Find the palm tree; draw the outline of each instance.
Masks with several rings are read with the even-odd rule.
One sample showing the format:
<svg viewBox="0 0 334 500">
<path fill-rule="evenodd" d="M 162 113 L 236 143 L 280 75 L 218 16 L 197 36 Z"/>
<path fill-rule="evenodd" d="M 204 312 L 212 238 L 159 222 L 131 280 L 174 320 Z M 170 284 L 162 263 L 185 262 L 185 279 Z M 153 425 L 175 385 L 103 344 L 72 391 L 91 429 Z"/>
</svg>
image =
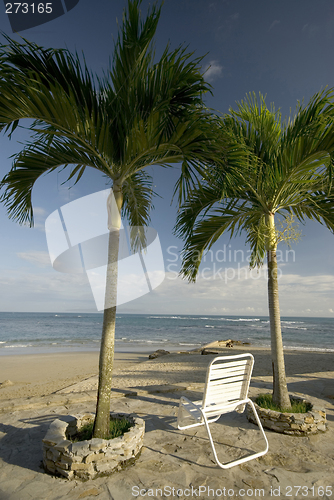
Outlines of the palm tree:
<svg viewBox="0 0 334 500">
<path fill-rule="evenodd" d="M 88 166 L 94 168 L 111 180 L 118 213 L 113 215 L 110 228 L 106 296 L 106 303 L 116 304 L 117 282 L 117 262 L 121 213 L 126 216 L 132 228 L 145 226 L 149 222 L 152 193 L 152 179 L 144 169 L 149 166 L 183 162 L 178 191 L 183 195 L 201 170 L 200 164 L 210 153 L 210 117 L 202 102 L 202 94 L 210 89 L 203 79 L 199 59 L 194 59 L 181 47 L 172 51 L 167 46 L 158 62 L 154 62 L 155 53 L 152 41 L 157 27 L 161 8 L 154 4 L 149 11 L 145 20 L 141 21 L 140 0 L 128 0 L 127 7 L 115 46 L 111 68 L 102 79 L 94 76 L 77 54 L 72 54 L 67 50 L 45 49 L 27 41 L 17 43 L 9 38 L 0 51 L 0 127 L 11 135 L 24 118 L 30 119 L 31 139 L 14 159 L 12 168 L 2 181 L 3 194 L 2 198 L 10 217 L 19 222 L 33 224 L 32 190 L 35 183 L 42 175 L 62 167 L 70 170 L 67 181 L 78 182 Z M 116 305 L 105 308 L 99 364 L 99 380 L 94 437 L 103 437 L 108 434 L 116 313 Z M 132 231 L 132 245 L 136 250 L 146 243 L 144 233 L 139 229 Z"/>
<path fill-rule="evenodd" d="M 206 178 L 191 195 L 180 212 L 176 226 L 176 233 L 185 239 L 181 274 L 190 280 L 195 281 L 203 254 L 227 231 L 232 236 L 242 233 L 246 233 L 246 242 L 251 248 L 250 267 L 261 266 L 267 255 L 268 277 L 268 293 L 273 375 L 273 401 L 282 408 L 290 408 L 285 371 L 279 306 L 276 251 L 279 238 L 275 223 L 275 215 L 283 222 L 293 217 L 303 223 L 306 218 L 320 222 L 333 232 L 334 228 L 334 192 L 332 188 L 334 141 L 333 106 L 334 90 L 327 90 L 315 95 L 305 107 L 298 103 L 296 114 L 286 122 L 282 122 L 280 112 L 275 111 L 274 106 L 269 110 L 262 95 L 249 94 L 244 101 L 237 103 L 237 108 L 221 118 L 221 132 L 228 144 L 223 153 L 221 163 L 208 170 Z"/>
</svg>

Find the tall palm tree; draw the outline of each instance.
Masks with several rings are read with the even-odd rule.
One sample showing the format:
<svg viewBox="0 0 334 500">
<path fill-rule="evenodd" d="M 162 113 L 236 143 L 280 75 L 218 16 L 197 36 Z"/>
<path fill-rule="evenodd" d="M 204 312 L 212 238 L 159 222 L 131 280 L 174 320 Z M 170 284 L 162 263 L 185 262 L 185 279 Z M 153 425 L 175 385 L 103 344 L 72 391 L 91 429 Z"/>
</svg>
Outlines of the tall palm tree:
<svg viewBox="0 0 334 500">
<path fill-rule="evenodd" d="M 285 371 L 279 307 L 276 252 L 278 240 L 278 233 L 275 226 L 275 217 L 285 220 L 293 217 L 302 222 L 306 219 L 313 219 L 323 224 L 333 232 L 334 228 L 334 191 L 332 186 L 334 143 L 333 104 L 334 90 L 328 90 L 315 95 L 305 107 L 298 104 L 296 114 L 286 122 L 282 122 L 280 112 L 268 108 L 262 95 L 249 94 L 244 101 L 237 103 L 237 108 L 221 118 L 221 131 L 229 145 L 225 149 L 221 163 L 208 170 L 205 181 L 191 194 L 179 214 L 175 232 L 185 239 L 181 275 L 195 281 L 203 254 L 227 231 L 232 236 L 242 233 L 246 234 L 246 242 L 251 248 L 251 267 L 261 266 L 267 255 L 268 277 L 268 292 L 273 374 L 273 401 L 283 408 L 290 408 Z"/>
<path fill-rule="evenodd" d="M 117 262 L 119 242 L 120 214 L 126 216 L 131 227 L 143 227 L 149 222 L 152 193 L 151 177 L 143 168 L 153 165 L 167 166 L 171 163 L 183 162 L 179 186 L 182 197 L 201 170 L 200 164 L 210 154 L 210 117 L 202 104 L 202 94 L 210 89 L 203 79 L 199 59 L 194 59 L 181 47 L 172 51 L 167 46 L 158 62 L 154 62 L 154 46 L 152 41 L 156 31 L 161 8 L 154 4 L 148 12 L 146 19 L 142 22 L 140 10 L 141 0 L 128 0 L 127 7 L 115 46 L 111 68 L 102 79 L 94 76 L 77 54 L 72 54 L 67 50 L 45 49 L 27 41 L 19 44 L 7 37 L 7 45 L 2 46 L 0 52 L 0 127 L 11 135 L 24 118 L 30 119 L 28 127 L 33 134 L 22 150 L 14 159 L 12 168 L 2 181 L 2 200 L 12 218 L 20 223 L 28 222 L 33 223 L 32 190 L 35 183 L 42 175 L 62 167 L 69 170 L 68 181 L 78 183 L 87 167 L 95 168 L 111 180 L 118 213 L 113 215 L 110 228 L 106 296 L 106 303 L 116 304 L 117 282 Z M 116 313 L 116 305 L 105 308 L 99 364 L 99 382 L 94 437 L 102 437 L 108 434 Z M 144 232 L 132 231 L 132 248 L 140 248 L 145 242 Z"/>
</svg>

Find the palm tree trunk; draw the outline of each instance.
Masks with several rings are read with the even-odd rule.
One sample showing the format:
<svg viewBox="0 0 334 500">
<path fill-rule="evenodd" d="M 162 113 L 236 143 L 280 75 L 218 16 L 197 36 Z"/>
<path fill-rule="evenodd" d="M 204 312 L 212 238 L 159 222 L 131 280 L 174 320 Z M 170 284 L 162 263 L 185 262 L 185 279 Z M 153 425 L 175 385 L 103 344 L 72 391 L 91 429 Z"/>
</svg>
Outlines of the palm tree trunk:
<svg viewBox="0 0 334 500">
<path fill-rule="evenodd" d="M 115 215 L 115 206 L 112 220 L 109 216 L 109 226 L 108 263 L 106 281 L 105 304 L 99 362 L 99 376 L 96 413 L 93 432 L 93 438 L 106 438 L 109 434 L 110 412 L 110 402 L 112 382 L 112 377 L 114 354 L 117 293 L 118 263 L 120 228 L 121 224 L 120 213 L 122 205 L 122 193 L 120 188 L 114 184 L 113 191 L 119 213 Z M 112 209 L 108 206 L 109 215 Z"/>
<path fill-rule="evenodd" d="M 267 219 L 269 234 L 269 241 L 267 254 L 268 274 L 268 295 L 271 341 L 272 366 L 273 372 L 273 402 L 283 408 L 291 409 L 291 405 L 289 397 L 286 380 L 283 345 L 281 329 L 280 313 L 278 287 L 277 271 L 276 242 L 274 219 L 274 214 L 270 214 Z"/>
</svg>

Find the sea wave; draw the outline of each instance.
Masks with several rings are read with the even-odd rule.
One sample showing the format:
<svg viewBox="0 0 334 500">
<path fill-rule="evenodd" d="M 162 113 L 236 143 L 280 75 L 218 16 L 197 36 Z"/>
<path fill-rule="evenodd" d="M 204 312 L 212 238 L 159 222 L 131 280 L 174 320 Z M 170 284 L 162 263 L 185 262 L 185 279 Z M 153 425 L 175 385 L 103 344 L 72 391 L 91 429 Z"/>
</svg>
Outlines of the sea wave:
<svg viewBox="0 0 334 500">
<path fill-rule="evenodd" d="M 168 350 L 187 349 L 224 338 L 250 342 L 252 346 L 270 348 L 269 318 L 265 316 L 210 316 L 174 314 L 171 316 L 166 314 L 160 315 L 154 313 L 142 315 L 117 315 L 116 351 L 154 349 L 159 345 Z M 2 355 L 19 353 L 26 354 L 35 349 L 37 352 L 80 349 L 99 349 L 101 320 L 99 315 L 78 312 L 73 314 L 59 313 L 20 313 L 14 314 L 0 313 L 1 328 L 0 335 L 0 351 Z M 330 318 L 282 317 L 283 339 L 286 349 L 325 352 L 334 352 L 334 340 L 333 335 L 334 319 Z M 158 320 L 153 322 L 152 317 Z"/>
<path fill-rule="evenodd" d="M 238 322 L 247 322 L 260 321 L 260 319 L 258 318 L 241 318 L 237 319 L 227 319 L 227 321 Z"/>
<path fill-rule="evenodd" d="M 283 325 L 285 329 L 303 330 L 309 330 L 305 327 L 301 327 L 291 326 L 287 326 Z"/>
<path fill-rule="evenodd" d="M 281 323 L 284 324 L 282 323 L 287 324 L 303 324 L 306 322 L 300 321 L 292 321 L 282 320 Z"/>
<path fill-rule="evenodd" d="M 315 352 L 313 351 L 320 352 L 333 352 L 334 354 L 334 349 L 332 348 L 323 348 L 298 346 L 285 346 L 284 344 L 284 350 L 291 351 L 291 350 L 302 351 Z"/>
<path fill-rule="evenodd" d="M 3 347 L 5 348 L 21 348 L 32 347 L 32 344 L 16 344 L 14 345 L 7 345 Z"/>
<path fill-rule="evenodd" d="M 178 316 L 148 316 L 149 319 L 183 319 L 182 317 Z M 190 319 L 192 318 L 188 318 L 186 319 Z"/>
<path fill-rule="evenodd" d="M 196 343 L 179 343 L 180 346 L 199 346 L 202 344 Z"/>
</svg>

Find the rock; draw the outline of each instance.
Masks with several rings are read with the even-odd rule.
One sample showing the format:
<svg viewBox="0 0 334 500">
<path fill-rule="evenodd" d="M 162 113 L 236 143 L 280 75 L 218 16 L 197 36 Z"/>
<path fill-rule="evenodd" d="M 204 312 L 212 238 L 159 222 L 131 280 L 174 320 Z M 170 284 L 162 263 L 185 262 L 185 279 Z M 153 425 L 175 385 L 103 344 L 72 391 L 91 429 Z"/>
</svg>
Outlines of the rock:
<svg viewBox="0 0 334 500">
<path fill-rule="evenodd" d="M 13 382 L 9 380 L 5 380 L 4 382 L 0 383 L 0 388 L 4 388 L 6 387 L 13 386 L 14 384 Z"/>
<path fill-rule="evenodd" d="M 291 435 L 297 435 L 304 436 L 316 433 L 320 431 L 325 433 L 326 429 L 326 414 L 324 410 L 321 406 L 318 406 L 319 401 L 315 398 L 308 397 L 301 395 L 291 395 L 291 400 L 307 403 L 311 406 L 312 410 L 304 413 L 283 413 L 259 407 L 253 399 L 254 405 L 263 426 L 264 427 L 280 433 Z M 247 417 L 251 422 L 256 423 L 255 417 L 251 406 L 247 404 L 247 409 L 246 411 Z"/>
<path fill-rule="evenodd" d="M 104 440 L 95 438 L 89 440 L 74 442 L 67 447 L 66 435 L 68 435 L 68 428 L 72 426 L 74 418 L 76 433 L 88 421 L 92 420 L 93 414 L 86 413 L 77 417 L 68 417 L 69 422 L 63 422 L 58 419 L 52 422 L 43 441 L 43 464 L 46 471 L 70 479 L 80 479 L 84 480 L 93 479 L 102 474 L 107 474 L 131 464 L 139 457 L 143 444 L 145 429 L 145 422 L 134 414 L 110 413 L 111 418 L 127 418 L 131 426 L 123 435 L 113 439 Z M 55 447 L 53 441 L 57 443 Z"/>
<path fill-rule="evenodd" d="M 154 359 L 164 355 L 170 354 L 170 352 L 162 349 L 158 349 L 153 353 L 149 355 L 149 359 Z"/>
<path fill-rule="evenodd" d="M 88 490 L 87 490 L 80 494 L 78 498 L 85 498 L 89 496 L 96 496 L 100 495 L 101 491 L 96 488 L 92 488 Z"/>
</svg>

